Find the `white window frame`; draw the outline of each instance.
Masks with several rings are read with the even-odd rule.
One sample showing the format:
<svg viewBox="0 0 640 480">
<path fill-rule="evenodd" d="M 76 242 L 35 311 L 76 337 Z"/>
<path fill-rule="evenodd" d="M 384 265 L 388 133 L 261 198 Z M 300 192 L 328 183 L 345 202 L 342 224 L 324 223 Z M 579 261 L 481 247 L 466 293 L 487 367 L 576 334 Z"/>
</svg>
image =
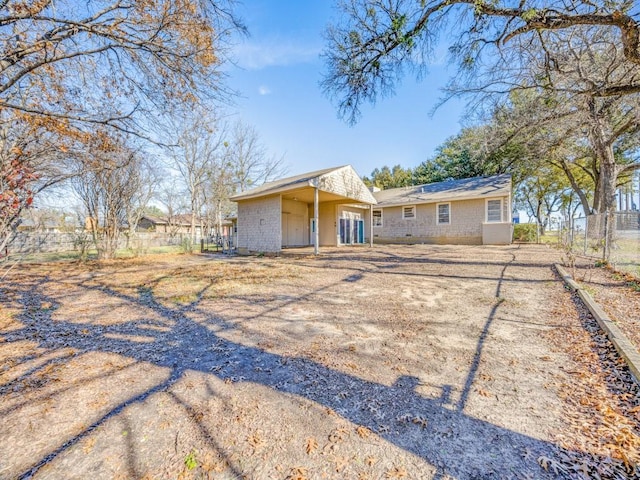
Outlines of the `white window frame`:
<svg viewBox="0 0 640 480">
<path fill-rule="evenodd" d="M 501 223 L 504 221 L 503 216 L 503 209 L 504 207 L 502 198 L 494 198 L 492 199 L 486 199 L 485 204 L 485 222 L 488 223 Z M 498 220 L 490 220 L 489 217 L 489 202 L 499 202 L 500 205 L 499 209 L 500 215 L 500 219 Z"/>
<path fill-rule="evenodd" d="M 408 205 L 400 207 L 402 208 L 402 218 L 405 220 L 414 220 L 416 217 L 416 206 L 414 205 Z M 407 209 L 411 209 L 412 215 L 410 216 L 406 216 L 405 214 L 407 210 Z"/>
<path fill-rule="evenodd" d="M 374 228 L 379 227 L 383 227 L 383 218 L 384 214 L 383 213 L 383 209 L 373 209 L 372 212 L 372 224 Z M 376 224 L 376 219 L 375 212 L 380 212 L 380 216 L 379 218 L 380 220 L 379 224 Z"/>
<path fill-rule="evenodd" d="M 451 223 L 451 202 L 444 202 L 440 203 L 436 203 L 436 224 L 439 225 L 450 225 Z M 448 222 L 441 222 L 440 220 L 440 216 L 439 212 L 440 208 L 443 204 L 448 206 Z"/>
</svg>

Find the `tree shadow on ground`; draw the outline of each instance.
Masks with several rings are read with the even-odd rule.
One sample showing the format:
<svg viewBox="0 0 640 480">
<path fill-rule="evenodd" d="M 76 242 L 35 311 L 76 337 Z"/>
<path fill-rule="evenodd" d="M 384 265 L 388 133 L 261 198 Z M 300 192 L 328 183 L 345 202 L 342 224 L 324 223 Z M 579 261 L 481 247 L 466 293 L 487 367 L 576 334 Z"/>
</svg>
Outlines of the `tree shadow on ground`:
<svg viewBox="0 0 640 480">
<path fill-rule="evenodd" d="M 75 435 L 58 443 L 48 454 L 34 460 L 29 467 L 12 476 L 28 478 L 129 406 L 143 401 L 158 392 L 166 391 L 189 371 L 197 371 L 230 382 L 250 382 L 262 385 L 280 393 L 302 397 L 332 410 L 353 423 L 368 428 L 393 444 L 420 457 L 437 469 L 437 477 L 474 478 L 513 478 L 530 475 L 536 478 L 554 478 L 554 474 L 541 469 L 536 460 L 541 456 L 550 457 L 560 449 L 557 445 L 518 433 L 464 414 L 464 408 L 479 365 L 485 340 L 500 304 L 500 289 L 508 263 L 506 263 L 498 280 L 495 305 L 485 323 L 460 400 L 455 406 L 449 400 L 451 386 L 443 384 L 441 398 L 426 398 L 416 392 L 417 378 L 403 375 L 391 386 L 373 382 L 330 368 L 306 358 L 284 356 L 222 338 L 210 327 L 230 328 L 222 319 L 210 315 L 205 324 L 194 321 L 187 316 L 199 305 L 202 294 L 192 303 L 178 307 L 167 307 L 159 302 L 148 287 L 140 288 L 137 295 L 126 294 L 107 287 L 78 282 L 77 286 L 119 299 L 167 322 L 164 330 L 149 330 L 143 321 L 103 326 L 51 317 L 57 305 L 43 290 L 48 279 L 43 279 L 20 292 L 23 312 L 16 317 L 23 327 L 3 334 L 3 342 L 37 341 L 39 348 L 51 353 L 71 347 L 79 354 L 91 352 L 112 353 L 167 369 L 170 373 L 164 381 L 138 394 L 130 396 Z M 213 449 L 224 452 L 207 428 L 199 423 L 203 436 Z M 474 466 L 463 460 L 467 455 L 479 460 Z M 142 343 L 131 340 L 135 335 L 152 339 Z M 176 397 L 188 414 L 190 406 Z M 347 276 L 340 281 L 357 281 L 357 277 Z M 134 477 L 138 473 L 132 465 L 130 472 Z M 236 469 L 234 473 L 239 477 L 244 473 Z"/>
</svg>

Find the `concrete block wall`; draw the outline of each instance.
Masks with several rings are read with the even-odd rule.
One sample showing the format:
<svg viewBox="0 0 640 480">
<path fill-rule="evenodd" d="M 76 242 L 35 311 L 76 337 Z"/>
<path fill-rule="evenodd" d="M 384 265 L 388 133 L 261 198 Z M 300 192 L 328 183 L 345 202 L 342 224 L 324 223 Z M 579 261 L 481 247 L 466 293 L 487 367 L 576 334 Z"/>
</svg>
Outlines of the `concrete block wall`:
<svg viewBox="0 0 640 480">
<path fill-rule="evenodd" d="M 483 224 L 483 232 L 482 243 L 486 245 L 504 245 L 512 243 L 513 233 L 513 227 L 511 222 L 504 222 L 502 223 L 487 223 Z"/>
<path fill-rule="evenodd" d="M 280 251 L 282 246 L 281 229 L 281 199 L 279 195 L 238 202 L 238 224 L 237 245 L 239 254 L 246 254 L 259 252 L 276 253 Z"/>
<path fill-rule="evenodd" d="M 383 243 L 442 243 L 483 244 L 483 224 L 486 220 L 486 204 L 485 199 L 457 201 L 450 202 L 450 224 L 438 224 L 436 219 L 437 211 L 436 203 L 416 205 L 416 216 L 412 219 L 402 219 L 403 207 L 388 207 L 383 209 L 382 227 L 373 227 L 374 242 Z M 503 205 L 507 203 L 506 196 L 503 200 Z"/>
</svg>

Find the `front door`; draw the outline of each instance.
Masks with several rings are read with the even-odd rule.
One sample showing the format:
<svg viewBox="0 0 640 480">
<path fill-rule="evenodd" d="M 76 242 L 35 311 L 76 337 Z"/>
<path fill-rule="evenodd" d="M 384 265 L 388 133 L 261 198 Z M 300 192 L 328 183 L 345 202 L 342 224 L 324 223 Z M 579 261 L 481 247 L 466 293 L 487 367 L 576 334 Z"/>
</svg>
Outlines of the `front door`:
<svg viewBox="0 0 640 480">
<path fill-rule="evenodd" d="M 340 227 L 340 244 L 360 244 L 364 243 L 364 220 L 360 219 L 341 218 L 339 223 Z"/>
</svg>

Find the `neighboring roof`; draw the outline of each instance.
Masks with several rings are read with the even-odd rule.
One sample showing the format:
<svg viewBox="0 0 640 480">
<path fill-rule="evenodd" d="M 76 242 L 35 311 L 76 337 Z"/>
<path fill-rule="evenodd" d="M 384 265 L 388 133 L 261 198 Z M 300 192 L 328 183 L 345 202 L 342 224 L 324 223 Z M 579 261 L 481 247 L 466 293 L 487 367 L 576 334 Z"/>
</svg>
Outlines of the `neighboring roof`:
<svg viewBox="0 0 640 480">
<path fill-rule="evenodd" d="M 377 201 L 379 206 L 390 206 L 425 203 L 432 203 L 446 201 L 465 200 L 509 195 L 511 191 L 511 176 L 507 174 L 487 177 L 477 177 L 458 180 L 454 180 L 415 186 L 398 188 L 380 191 L 373 194 Z"/>
<path fill-rule="evenodd" d="M 40 228 L 51 229 L 60 228 L 60 221 L 52 219 L 44 219 L 44 221 L 41 220 L 37 222 L 33 219 L 29 218 L 22 218 L 19 225 L 19 229 L 36 229 Z"/>
<path fill-rule="evenodd" d="M 142 219 L 146 219 L 150 222 L 156 225 L 163 225 L 168 224 L 168 220 L 166 218 L 150 215 L 145 215 L 140 218 Z"/>
<path fill-rule="evenodd" d="M 236 202 L 306 188 L 318 187 L 318 190 L 338 195 L 350 200 L 354 200 L 364 203 L 375 204 L 376 200 L 366 187 L 351 165 L 347 165 L 314 171 L 266 183 L 260 186 L 233 196 L 229 199 Z"/>
<path fill-rule="evenodd" d="M 166 217 L 161 217 L 150 215 L 144 215 L 141 219 L 146 219 L 152 223 L 156 225 L 166 225 L 170 224 L 184 226 L 191 226 L 191 214 L 177 214 L 170 218 Z M 202 222 L 198 219 L 196 219 L 196 226 L 200 226 Z"/>
</svg>

